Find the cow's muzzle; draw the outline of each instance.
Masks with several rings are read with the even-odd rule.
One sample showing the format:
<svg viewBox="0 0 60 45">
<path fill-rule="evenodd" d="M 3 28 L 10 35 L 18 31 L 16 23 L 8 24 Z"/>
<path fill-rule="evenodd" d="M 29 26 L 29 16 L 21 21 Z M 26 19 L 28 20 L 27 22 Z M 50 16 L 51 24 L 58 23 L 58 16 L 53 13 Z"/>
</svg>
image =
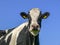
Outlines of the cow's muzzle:
<svg viewBox="0 0 60 45">
<path fill-rule="evenodd" d="M 39 34 L 40 30 L 34 29 L 29 32 L 34 36 L 37 36 Z"/>
</svg>

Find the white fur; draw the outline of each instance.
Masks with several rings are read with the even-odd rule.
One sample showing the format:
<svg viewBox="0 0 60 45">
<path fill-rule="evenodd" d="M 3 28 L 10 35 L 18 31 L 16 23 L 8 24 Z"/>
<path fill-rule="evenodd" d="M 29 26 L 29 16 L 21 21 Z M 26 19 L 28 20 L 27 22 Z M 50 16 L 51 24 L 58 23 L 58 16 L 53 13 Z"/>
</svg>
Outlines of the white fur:
<svg viewBox="0 0 60 45">
<path fill-rule="evenodd" d="M 31 9 L 29 14 L 30 14 L 32 20 L 31 21 L 29 32 L 30 31 L 33 29 L 32 25 L 37 26 L 35 25 L 39 25 L 37 21 L 40 14 L 40 10 L 38 8 L 35 8 Z M 38 30 L 40 30 L 40 27 L 38 27 Z M 34 35 L 35 35 L 32 31 L 31 33 Z M 37 35 L 37 34 L 36 33 L 36 35 Z"/>
<path fill-rule="evenodd" d="M 7 42 L 8 37 L 12 34 L 11 40 L 9 45 L 16 45 L 17 44 L 16 40 L 17 42 L 17 38 L 19 34 L 22 30 L 24 26 L 28 24 L 28 22 L 26 22 L 17 27 L 11 32 L 6 36 L 5 41 Z"/>
<path fill-rule="evenodd" d="M 8 32 L 8 29 L 5 30 L 7 35 Z"/>
<path fill-rule="evenodd" d="M 1 36 L 0 39 L 1 40 L 4 36 Z"/>
</svg>

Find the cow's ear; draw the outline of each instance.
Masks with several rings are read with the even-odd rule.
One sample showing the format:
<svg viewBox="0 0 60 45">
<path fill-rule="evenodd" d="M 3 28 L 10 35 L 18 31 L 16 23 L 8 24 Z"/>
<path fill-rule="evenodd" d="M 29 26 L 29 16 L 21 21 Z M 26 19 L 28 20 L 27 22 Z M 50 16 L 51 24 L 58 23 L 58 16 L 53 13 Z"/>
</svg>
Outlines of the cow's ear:
<svg viewBox="0 0 60 45">
<path fill-rule="evenodd" d="M 45 19 L 49 16 L 49 12 L 45 12 L 45 13 L 41 15 L 42 20 L 43 19 Z"/>
<path fill-rule="evenodd" d="M 24 13 L 26 12 L 21 12 L 20 14 L 24 19 L 28 18 L 28 14 Z"/>
</svg>

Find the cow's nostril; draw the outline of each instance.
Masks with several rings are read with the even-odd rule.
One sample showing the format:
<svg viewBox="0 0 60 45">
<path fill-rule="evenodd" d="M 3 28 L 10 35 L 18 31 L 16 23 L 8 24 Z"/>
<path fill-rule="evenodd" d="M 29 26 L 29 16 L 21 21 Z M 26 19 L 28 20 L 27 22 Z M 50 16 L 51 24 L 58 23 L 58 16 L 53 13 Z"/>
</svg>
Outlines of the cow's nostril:
<svg viewBox="0 0 60 45">
<path fill-rule="evenodd" d="M 38 28 L 40 26 L 38 25 L 32 25 L 33 28 Z"/>
<path fill-rule="evenodd" d="M 40 25 L 35 26 L 38 28 L 39 26 Z"/>
<path fill-rule="evenodd" d="M 33 24 L 32 27 L 35 27 Z"/>
</svg>

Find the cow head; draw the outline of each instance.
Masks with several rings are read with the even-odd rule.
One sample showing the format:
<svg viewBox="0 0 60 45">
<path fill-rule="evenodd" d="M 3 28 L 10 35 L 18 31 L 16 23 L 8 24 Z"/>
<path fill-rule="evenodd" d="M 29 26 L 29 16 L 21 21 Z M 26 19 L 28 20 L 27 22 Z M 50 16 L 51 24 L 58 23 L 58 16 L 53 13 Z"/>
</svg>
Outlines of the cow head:
<svg viewBox="0 0 60 45">
<path fill-rule="evenodd" d="M 37 36 L 38 35 L 41 28 L 41 23 L 42 19 L 46 19 L 49 15 L 48 11 L 47 13 L 46 11 L 43 15 L 41 12 L 38 8 L 35 8 L 31 9 L 28 13 L 28 14 L 24 12 L 21 12 L 20 14 L 24 19 L 28 19 L 29 23 L 28 24 L 29 31 L 33 36 Z"/>
</svg>

